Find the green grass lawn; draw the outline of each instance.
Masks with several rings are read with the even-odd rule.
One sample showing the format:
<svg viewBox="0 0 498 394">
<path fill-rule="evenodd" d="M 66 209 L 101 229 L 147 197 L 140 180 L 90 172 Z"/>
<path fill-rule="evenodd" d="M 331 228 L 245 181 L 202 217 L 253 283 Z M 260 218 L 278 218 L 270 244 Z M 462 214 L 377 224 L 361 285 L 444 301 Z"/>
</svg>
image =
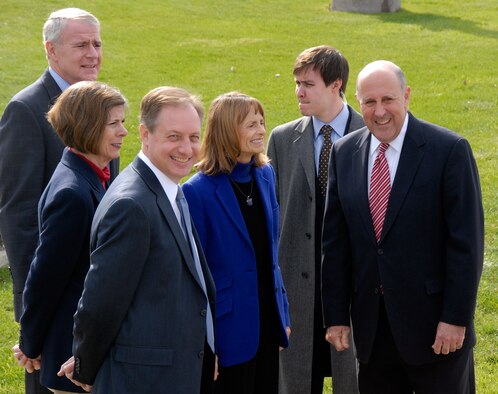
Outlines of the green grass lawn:
<svg viewBox="0 0 498 394">
<path fill-rule="evenodd" d="M 403 0 L 401 13 L 371 15 L 328 12 L 328 0 L 151 0 L 146 2 L 125 0 L 86 0 L 62 1 L 2 0 L 0 23 L 0 112 L 16 92 L 39 77 L 46 65 L 41 39 L 41 30 L 45 17 L 53 10 L 69 6 L 81 7 L 93 13 L 101 20 L 104 49 L 104 63 L 99 79 L 119 88 L 130 101 L 130 109 L 126 124 L 129 131 L 123 150 L 122 163 L 127 165 L 139 150 L 137 119 L 140 99 L 149 89 L 162 85 L 181 86 L 201 95 L 206 106 L 219 94 L 236 89 L 259 98 L 266 109 L 268 132 L 276 125 L 298 117 L 291 69 L 295 58 L 304 48 L 328 43 L 341 50 L 350 63 L 350 77 L 347 95 L 348 102 L 358 109 L 354 96 L 354 86 L 357 73 L 368 62 L 378 59 L 392 60 L 404 70 L 412 90 L 410 109 L 416 116 L 447 127 L 465 136 L 473 147 L 480 171 L 486 219 L 485 266 L 480 288 L 476 316 L 478 343 L 475 350 L 478 393 L 498 393 L 498 171 L 498 129 L 496 120 L 498 89 L 498 3 L 494 0 Z M 10 348 L 16 342 L 18 327 L 13 321 L 10 280 L 7 269 L 1 269 L 0 277 L 0 393 L 22 393 L 22 374 L 12 360 Z"/>
</svg>

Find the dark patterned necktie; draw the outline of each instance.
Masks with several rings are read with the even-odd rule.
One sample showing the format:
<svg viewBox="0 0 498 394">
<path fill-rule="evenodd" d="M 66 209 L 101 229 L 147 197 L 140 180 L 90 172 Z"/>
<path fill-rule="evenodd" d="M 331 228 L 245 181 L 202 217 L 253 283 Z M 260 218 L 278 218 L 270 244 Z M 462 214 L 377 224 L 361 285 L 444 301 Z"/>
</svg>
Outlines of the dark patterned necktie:
<svg viewBox="0 0 498 394">
<path fill-rule="evenodd" d="M 318 181 L 321 193 L 324 198 L 326 194 L 328 176 L 328 168 L 330 153 L 332 145 L 331 135 L 333 130 L 330 125 L 324 125 L 320 131 L 322 133 L 324 141 L 320 154 L 319 158 L 318 175 Z"/>
<path fill-rule="evenodd" d="M 369 202 L 373 225 L 377 242 L 379 242 L 382 231 L 390 193 L 391 189 L 390 180 L 390 174 L 388 164 L 385 156 L 385 152 L 390 145 L 386 143 L 381 143 L 372 168 L 372 172 L 370 184 L 370 189 Z"/>
</svg>

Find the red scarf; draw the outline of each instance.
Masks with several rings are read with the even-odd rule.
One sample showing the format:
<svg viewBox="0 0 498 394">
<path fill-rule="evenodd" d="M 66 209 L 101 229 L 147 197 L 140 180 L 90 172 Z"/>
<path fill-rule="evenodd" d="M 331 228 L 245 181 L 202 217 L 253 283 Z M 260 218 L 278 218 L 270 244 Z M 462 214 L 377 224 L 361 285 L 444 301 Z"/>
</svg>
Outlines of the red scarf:
<svg viewBox="0 0 498 394">
<path fill-rule="evenodd" d="M 106 188 L 106 183 L 110 178 L 110 171 L 108 165 L 101 169 L 98 166 L 81 154 L 76 152 L 70 147 L 69 146 L 69 151 L 70 151 L 74 154 L 79 157 L 87 163 L 94 171 L 97 175 L 105 190 Z"/>
</svg>

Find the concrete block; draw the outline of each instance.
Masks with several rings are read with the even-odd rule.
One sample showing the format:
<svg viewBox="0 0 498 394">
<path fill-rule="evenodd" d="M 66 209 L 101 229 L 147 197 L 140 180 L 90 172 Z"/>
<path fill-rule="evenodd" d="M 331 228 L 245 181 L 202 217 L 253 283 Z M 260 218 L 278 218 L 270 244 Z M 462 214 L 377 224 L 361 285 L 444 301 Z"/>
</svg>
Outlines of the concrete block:
<svg viewBox="0 0 498 394">
<path fill-rule="evenodd" d="M 331 0 L 331 10 L 334 11 L 357 12 L 358 13 L 386 13 L 399 11 L 401 8 L 401 0 Z"/>
</svg>

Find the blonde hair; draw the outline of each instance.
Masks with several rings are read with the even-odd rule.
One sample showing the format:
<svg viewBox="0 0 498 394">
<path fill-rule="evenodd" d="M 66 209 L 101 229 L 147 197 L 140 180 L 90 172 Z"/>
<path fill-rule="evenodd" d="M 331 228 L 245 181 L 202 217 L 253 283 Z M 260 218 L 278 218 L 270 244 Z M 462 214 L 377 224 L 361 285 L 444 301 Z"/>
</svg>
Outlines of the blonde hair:
<svg viewBox="0 0 498 394">
<path fill-rule="evenodd" d="M 201 159 L 196 167 L 207 175 L 214 175 L 218 173 L 231 173 L 237 162 L 237 158 L 241 155 L 241 149 L 237 130 L 251 110 L 253 109 L 264 117 L 264 110 L 260 102 L 256 99 L 247 95 L 237 92 L 231 92 L 219 96 L 212 103 L 209 109 L 205 133 L 200 154 Z M 257 153 L 254 157 L 254 165 L 258 167 L 265 165 L 269 162 L 268 157 L 262 153 Z"/>
<path fill-rule="evenodd" d="M 145 125 L 149 132 L 153 132 L 157 122 L 157 118 L 163 107 L 168 106 L 178 106 L 191 104 L 195 109 L 201 121 L 202 121 L 204 111 L 202 103 L 198 96 L 193 95 L 184 89 L 176 87 L 163 86 L 154 89 L 148 92 L 143 98 L 141 102 L 140 121 L 141 124 Z"/>
</svg>

